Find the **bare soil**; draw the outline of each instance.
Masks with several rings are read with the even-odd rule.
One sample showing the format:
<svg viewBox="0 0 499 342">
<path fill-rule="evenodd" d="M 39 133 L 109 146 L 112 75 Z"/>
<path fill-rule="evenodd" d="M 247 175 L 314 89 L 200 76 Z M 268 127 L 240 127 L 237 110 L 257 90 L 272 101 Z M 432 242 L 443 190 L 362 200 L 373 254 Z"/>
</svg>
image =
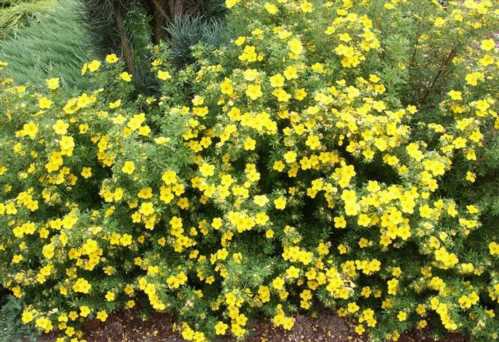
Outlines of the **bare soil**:
<svg viewBox="0 0 499 342">
<path fill-rule="evenodd" d="M 263 320 L 257 321 L 250 326 L 250 333 L 247 342 L 369 342 L 367 337 L 357 335 L 348 321 L 329 312 L 324 312 L 314 316 L 297 316 L 294 328 L 290 331 L 274 328 L 270 322 Z M 180 335 L 174 331 L 173 326 L 175 322 L 171 315 L 161 314 L 156 314 L 144 321 L 136 312 L 124 311 L 113 315 L 104 323 L 96 321 L 89 321 L 85 327 L 87 342 L 184 342 Z M 402 336 L 399 342 L 430 342 L 435 341 L 428 331 L 417 331 Z M 468 342 L 468 339 L 460 335 L 450 335 L 438 342 Z M 218 342 L 234 342 L 233 339 L 225 338 Z M 46 337 L 42 342 L 50 342 L 54 339 Z"/>
</svg>

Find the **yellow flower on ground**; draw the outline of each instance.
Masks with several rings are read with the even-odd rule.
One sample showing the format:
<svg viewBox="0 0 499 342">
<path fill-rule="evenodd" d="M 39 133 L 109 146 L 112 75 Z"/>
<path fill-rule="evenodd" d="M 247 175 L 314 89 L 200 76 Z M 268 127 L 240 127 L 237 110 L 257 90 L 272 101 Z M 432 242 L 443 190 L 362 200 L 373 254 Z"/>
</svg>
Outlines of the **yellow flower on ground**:
<svg viewBox="0 0 499 342">
<path fill-rule="evenodd" d="M 105 312 L 107 311 L 102 310 L 97 312 L 96 318 L 102 322 L 105 322 L 107 320 L 108 316 L 109 315 Z"/>
<path fill-rule="evenodd" d="M 91 313 L 91 309 L 86 305 L 80 307 L 80 316 L 86 318 Z"/>
</svg>

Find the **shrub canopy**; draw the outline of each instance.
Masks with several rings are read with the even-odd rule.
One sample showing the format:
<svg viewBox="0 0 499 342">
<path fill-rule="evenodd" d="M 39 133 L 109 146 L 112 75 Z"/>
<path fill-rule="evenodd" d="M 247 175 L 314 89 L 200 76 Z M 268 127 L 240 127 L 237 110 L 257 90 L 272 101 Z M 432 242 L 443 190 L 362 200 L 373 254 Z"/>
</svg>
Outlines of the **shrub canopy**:
<svg viewBox="0 0 499 342">
<path fill-rule="evenodd" d="M 225 334 L 244 337 L 250 317 L 269 316 L 275 326 L 292 329 L 295 313 L 323 305 L 355 320 L 357 334 L 369 333 L 374 340 L 397 339 L 401 332 L 417 327 L 467 332 L 484 341 L 497 338 L 499 294 L 497 216 L 497 110 L 498 49 L 490 34 L 497 23 L 498 7 L 491 1 L 450 2 L 445 8 L 435 1 L 290 1 L 226 1 L 228 41 L 216 49 L 197 46 L 194 50 L 195 63 L 178 69 L 172 67 L 170 50 L 164 46 L 153 47 L 152 71 L 158 80 L 157 96 L 145 97 L 134 92 L 130 77 L 114 54 L 85 64 L 81 73 L 92 84 L 77 95 L 67 96 L 55 77 L 40 85 L 17 85 L 7 78 L 0 82 L 0 282 L 24 301 L 23 322 L 33 324 L 42 331 L 61 330 L 61 340 L 82 338 L 77 325 L 91 317 L 104 321 L 110 312 L 136 306 L 178 313 L 180 330 L 185 340 L 204 341 Z"/>
</svg>

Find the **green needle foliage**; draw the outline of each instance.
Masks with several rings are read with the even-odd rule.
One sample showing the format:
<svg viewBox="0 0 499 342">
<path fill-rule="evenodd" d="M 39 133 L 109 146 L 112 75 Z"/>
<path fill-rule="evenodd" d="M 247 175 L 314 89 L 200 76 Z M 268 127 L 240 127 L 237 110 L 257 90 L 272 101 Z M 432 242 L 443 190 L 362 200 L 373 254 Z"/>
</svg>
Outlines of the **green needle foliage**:
<svg viewBox="0 0 499 342">
<path fill-rule="evenodd" d="M 43 14 L 48 13 L 54 6 L 57 0 L 0 0 L 0 40 L 5 38 L 13 34 L 31 22 L 37 22 Z"/>
<path fill-rule="evenodd" d="M 61 0 L 56 3 L 52 10 L 40 17 L 39 22 L 35 25 L 28 26 L 18 31 L 15 35 L 4 41 L 0 42 L 0 59 L 10 64 L 8 75 L 21 82 L 35 83 L 54 75 L 60 77 L 62 82 L 70 87 L 82 86 L 82 81 L 79 77 L 81 65 L 93 56 L 93 50 L 91 38 L 86 28 L 86 24 L 81 20 L 82 14 L 80 2 L 76 0 Z"/>
<path fill-rule="evenodd" d="M 183 66 L 194 62 L 191 49 L 195 45 L 200 42 L 212 47 L 216 47 L 221 45 L 227 35 L 223 24 L 219 19 L 199 17 L 184 16 L 176 18 L 165 28 L 170 38 L 169 39 L 170 52 L 174 63 L 179 66 Z"/>
<path fill-rule="evenodd" d="M 21 324 L 20 319 L 22 309 L 22 305 L 21 301 L 12 296 L 0 297 L 0 341 L 10 342 L 11 341 L 36 341 L 36 332 L 31 328 Z"/>
</svg>

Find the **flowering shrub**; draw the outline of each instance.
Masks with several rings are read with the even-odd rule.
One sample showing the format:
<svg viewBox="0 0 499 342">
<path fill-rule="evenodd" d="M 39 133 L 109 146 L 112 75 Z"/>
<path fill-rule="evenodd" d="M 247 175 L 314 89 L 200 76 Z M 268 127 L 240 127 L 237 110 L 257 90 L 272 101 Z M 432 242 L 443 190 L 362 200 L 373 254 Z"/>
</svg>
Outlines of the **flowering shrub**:
<svg viewBox="0 0 499 342">
<path fill-rule="evenodd" d="M 159 83 L 159 96 L 134 98 L 130 75 L 123 71 L 116 55 L 84 64 L 81 77 L 91 77 L 92 87 L 70 98 L 59 88 L 58 78 L 48 79 L 45 87 L 21 86 L 4 79 L 1 84 L 0 171 L 0 282 L 26 303 L 21 320 L 45 332 L 61 331 L 60 341 L 82 339 L 78 324 L 90 317 L 105 321 L 110 311 L 137 306 L 178 313 L 183 338 L 193 341 L 211 340 L 217 335 L 245 336 L 249 319 L 261 314 L 270 317 L 275 326 L 292 329 L 295 312 L 310 310 L 320 303 L 355 321 L 357 334 L 370 334 L 374 340 L 397 339 L 401 332 L 430 325 L 450 332 L 463 331 L 485 340 L 497 339 L 499 294 L 497 212 L 494 203 L 480 201 L 477 188 L 496 183 L 498 121 L 496 107 L 498 62 L 495 41 L 487 36 L 495 25 L 498 11 L 491 1 L 451 2 L 445 9 L 435 1 L 290 1 L 227 1 L 227 24 L 233 40 L 213 52 L 200 46 L 195 49 L 196 64 L 175 71 L 170 65 L 167 48 L 157 47 L 152 69 Z"/>
</svg>

